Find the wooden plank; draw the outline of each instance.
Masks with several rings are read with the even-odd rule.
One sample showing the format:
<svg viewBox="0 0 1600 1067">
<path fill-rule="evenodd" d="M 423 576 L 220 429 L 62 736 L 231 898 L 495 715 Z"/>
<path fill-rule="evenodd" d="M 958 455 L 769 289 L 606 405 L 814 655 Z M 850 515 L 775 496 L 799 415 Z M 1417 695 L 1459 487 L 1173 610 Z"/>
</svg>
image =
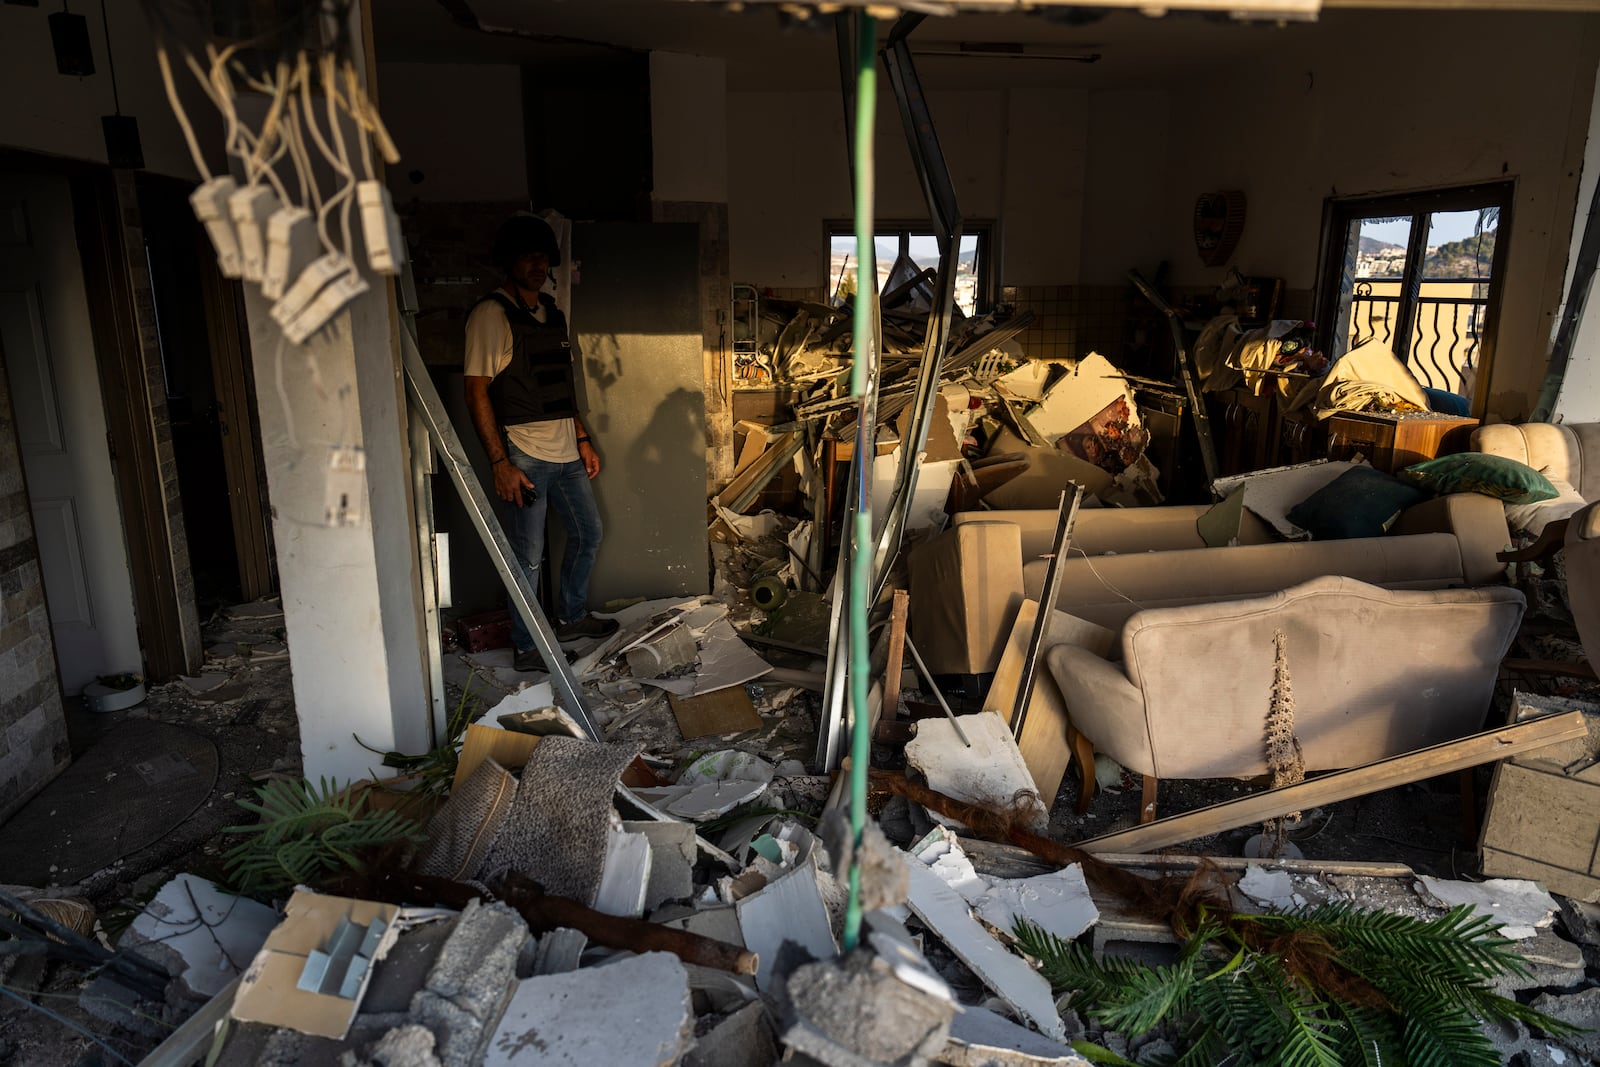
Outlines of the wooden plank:
<svg viewBox="0 0 1600 1067">
<path fill-rule="evenodd" d="M 998 878 L 1024 878 L 1057 870 L 1058 866 L 1018 846 L 963 836 L 959 843 L 980 873 Z M 1227 871 L 1244 871 L 1248 866 L 1260 866 L 1264 861 L 1245 857 L 1212 856 L 1166 853 L 1156 855 L 1123 853 L 1098 853 L 1096 858 L 1110 865 L 1146 871 L 1191 871 L 1203 864 Z M 1406 864 L 1324 859 L 1278 859 L 1270 861 L 1271 867 L 1295 873 L 1382 877 L 1414 877 L 1413 869 Z"/>
<path fill-rule="evenodd" d="M 908 610 L 908 594 L 905 590 L 895 589 L 893 594 L 885 674 L 885 691 L 883 705 L 883 715 L 888 720 L 898 719 L 898 714 Z"/>
<path fill-rule="evenodd" d="M 1070 716 L 1062 695 L 1047 666 L 1041 662 L 1019 745 L 1041 799 L 1049 806 L 1053 806 L 1070 761 Z M 1020 684 L 1029 641 L 1039 606 L 1037 600 L 1023 599 L 985 700 L 983 710 L 998 712 L 1009 724 Z M 1057 610 L 1040 649 L 1041 659 L 1054 646 L 1068 642 L 1106 656 L 1116 636 L 1111 631 Z"/>
<path fill-rule="evenodd" d="M 1293 785 L 1270 790 L 1073 844 L 1087 852 L 1145 852 L 1308 809 L 1486 763 L 1586 735 L 1587 729 L 1582 713 L 1574 711 L 1543 716 L 1347 770 L 1335 772 Z"/>
<path fill-rule="evenodd" d="M 735 685 L 701 695 L 684 697 L 669 693 L 669 702 L 684 739 L 689 740 L 702 737 L 742 732 L 761 728 L 763 724 L 743 685 Z"/>
<path fill-rule="evenodd" d="M 1575 899 L 1592 903 L 1600 902 L 1600 877 L 1584 874 L 1548 864 L 1532 858 L 1485 847 L 1482 851 L 1482 871 L 1487 876 L 1531 879 L 1540 882 L 1550 891 Z"/>
<path fill-rule="evenodd" d="M 803 441 L 799 434 L 789 433 L 778 438 L 740 474 L 736 476 L 717 496 L 717 503 L 737 513 L 742 512 L 753 503 L 761 491 L 779 471 L 801 448 Z"/>
<path fill-rule="evenodd" d="M 456 789 L 487 759 L 491 758 L 510 771 L 524 766 L 541 738 L 537 736 L 471 723 L 465 733 L 452 788 Z"/>
</svg>

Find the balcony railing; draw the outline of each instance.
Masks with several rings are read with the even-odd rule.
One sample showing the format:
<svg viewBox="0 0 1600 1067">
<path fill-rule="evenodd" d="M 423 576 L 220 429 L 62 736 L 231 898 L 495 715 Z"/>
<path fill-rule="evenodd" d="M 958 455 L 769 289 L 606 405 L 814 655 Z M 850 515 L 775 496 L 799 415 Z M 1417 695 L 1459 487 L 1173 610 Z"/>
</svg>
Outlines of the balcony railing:
<svg viewBox="0 0 1600 1067">
<path fill-rule="evenodd" d="M 1449 297 L 1420 295 L 1404 360 L 1423 385 L 1470 396 L 1472 376 L 1475 372 L 1487 297 Z M 1360 281 L 1355 284 L 1350 310 L 1349 348 L 1375 338 L 1394 349 L 1394 333 L 1401 295 L 1374 293 L 1372 282 Z M 1429 279 L 1424 285 L 1436 282 L 1481 283 L 1480 279 Z"/>
</svg>

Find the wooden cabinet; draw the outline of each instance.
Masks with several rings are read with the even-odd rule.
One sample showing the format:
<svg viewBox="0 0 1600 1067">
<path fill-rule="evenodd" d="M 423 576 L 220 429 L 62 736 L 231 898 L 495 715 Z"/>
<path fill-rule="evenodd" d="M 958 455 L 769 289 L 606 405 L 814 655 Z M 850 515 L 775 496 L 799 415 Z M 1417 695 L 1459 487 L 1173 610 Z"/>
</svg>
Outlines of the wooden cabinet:
<svg viewBox="0 0 1600 1067">
<path fill-rule="evenodd" d="M 1438 456 L 1466 450 L 1470 433 L 1479 424 L 1476 419 L 1427 413 L 1341 413 L 1326 420 L 1327 457 L 1334 460 L 1348 460 L 1358 453 L 1366 456 L 1374 468 L 1391 473 Z"/>
</svg>

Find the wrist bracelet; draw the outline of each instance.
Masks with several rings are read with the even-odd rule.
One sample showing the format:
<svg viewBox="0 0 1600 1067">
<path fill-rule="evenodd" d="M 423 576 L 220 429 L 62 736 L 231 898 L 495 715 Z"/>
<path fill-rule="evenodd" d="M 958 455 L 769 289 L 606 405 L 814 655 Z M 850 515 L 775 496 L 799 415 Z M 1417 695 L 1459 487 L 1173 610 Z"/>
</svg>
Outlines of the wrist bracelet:
<svg viewBox="0 0 1600 1067">
<path fill-rule="evenodd" d="M 586 443 L 591 441 L 590 437 L 586 435 L 582 436 L 578 436 L 576 439 L 576 443 Z"/>
<path fill-rule="evenodd" d="M 497 459 L 492 462 L 491 466 L 497 465 L 501 463 L 505 463 L 509 462 L 509 457 L 502 457 Z"/>
</svg>

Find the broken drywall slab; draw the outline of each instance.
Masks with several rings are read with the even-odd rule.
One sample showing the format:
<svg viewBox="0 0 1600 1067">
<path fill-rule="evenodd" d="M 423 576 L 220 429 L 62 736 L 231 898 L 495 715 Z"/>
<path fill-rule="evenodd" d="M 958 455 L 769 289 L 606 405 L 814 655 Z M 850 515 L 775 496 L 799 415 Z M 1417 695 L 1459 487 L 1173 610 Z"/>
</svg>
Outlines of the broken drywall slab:
<svg viewBox="0 0 1600 1067">
<path fill-rule="evenodd" d="M 775 1027 L 764 1003 L 751 1002 L 729 1015 L 708 1032 L 697 1039 L 695 1047 L 686 1054 L 683 1060 L 683 1067 L 768 1067 L 778 1061 Z"/>
<path fill-rule="evenodd" d="M 917 859 L 907 856 L 905 860 L 911 870 L 909 904 L 911 911 L 965 963 L 981 981 L 1026 1020 L 1050 1038 L 1063 1039 L 1066 1033 L 1047 980 L 1018 956 L 1010 952 L 971 916 L 967 903 Z"/>
<path fill-rule="evenodd" d="M 944 1047 L 954 1006 L 948 998 L 935 997 L 897 978 L 891 965 L 867 950 L 856 950 L 840 960 L 824 960 L 799 966 L 783 981 L 779 1000 L 785 1025 L 779 1039 L 790 1050 L 832 1067 L 856 1067 L 867 1064 L 920 1065 L 929 1063 Z"/>
<path fill-rule="evenodd" d="M 948 1041 L 938 1061 L 952 1067 L 1088 1067 L 1089 1063 L 1067 1046 L 1040 1036 L 997 1013 L 980 1007 L 968 1007 L 956 1014 L 951 1023 Z"/>
<path fill-rule="evenodd" d="M 1021 879 L 997 879 L 991 888 L 979 897 L 974 906 L 980 918 L 991 926 L 1008 934 L 1014 931 L 1020 919 L 1064 940 L 1075 939 L 1098 920 L 1099 912 L 1092 899 L 1080 864 L 1073 864 L 1059 871 Z"/>
<path fill-rule="evenodd" d="M 634 794 L 669 815 L 695 822 L 705 821 L 730 812 L 736 807 L 759 796 L 771 781 L 775 773 L 772 765 L 759 757 L 741 751 L 729 749 L 702 756 L 686 767 L 673 786 L 634 789 Z"/>
<path fill-rule="evenodd" d="M 667 1067 L 678 1062 L 691 1038 L 694 1021 L 687 972 L 675 955 L 653 952 L 593 968 L 557 975 L 532 977 L 517 984 L 501 1021 L 489 1043 L 482 1063 L 487 1067 L 534 1063 L 549 1067 Z"/>
<path fill-rule="evenodd" d="M 1263 866 L 1253 865 L 1248 868 L 1238 882 L 1238 889 L 1257 903 L 1279 910 L 1284 910 L 1305 904 L 1305 900 L 1295 889 L 1293 880 L 1287 871 L 1278 870 L 1270 871 Z"/>
<path fill-rule="evenodd" d="M 639 679 L 644 684 L 658 687 L 681 696 L 695 696 L 751 681 L 771 671 L 771 665 L 752 652 L 725 618 L 721 618 L 708 626 L 698 654 L 698 669 L 686 677 Z"/>
<path fill-rule="evenodd" d="M 624 657 L 631 673 L 637 679 L 652 679 L 675 673 L 695 664 L 699 649 L 693 635 L 687 626 L 679 624 L 671 627 L 628 650 Z"/>
<path fill-rule="evenodd" d="M 481 725 L 505 727 L 500 720 L 502 716 L 518 713 L 537 711 L 554 705 L 554 692 L 553 685 L 546 681 L 522 687 L 507 695 L 495 704 L 488 713 L 481 717 Z"/>
<path fill-rule="evenodd" d="M 746 947 L 759 956 L 756 986 L 765 993 L 772 985 L 778 952 L 785 941 L 795 942 L 814 959 L 830 958 L 837 950 L 828 911 L 819 885 L 814 842 L 803 839 L 803 854 L 791 870 L 768 881 L 767 885 L 735 902 L 735 909 Z"/>
<path fill-rule="evenodd" d="M 1236 514 L 1240 507 L 1247 509 L 1274 528 L 1280 536 L 1290 540 L 1308 539 L 1311 534 L 1288 520 L 1288 512 L 1308 497 L 1329 484 L 1357 464 L 1352 462 L 1323 460 L 1263 470 L 1217 479 L 1213 487 L 1222 502 L 1211 509 L 1219 515 Z M 1218 520 L 1209 512 L 1199 520 L 1203 532 L 1218 526 Z M 1242 496 L 1230 502 L 1229 498 L 1241 490 Z M 1206 538 L 1209 545 L 1220 531 Z"/>
<path fill-rule="evenodd" d="M 626 831 L 644 836 L 648 841 L 652 853 L 649 880 L 644 902 L 645 910 L 652 911 L 667 901 L 686 899 L 694 894 L 693 867 L 697 852 L 695 829 L 690 823 L 630 821 L 622 825 Z"/>
<path fill-rule="evenodd" d="M 1520 879 L 1490 879 L 1480 883 L 1449 880 L 1423 875 L 1419 879 L 1426 891 L 1447 907 L 1470 905 L 1480 914 L 1489 916 L 1502 925 L 1500 936 L 1516 940 L 1533 938 L 1538 930 L 1552 925 L 1557 905 L 1555 900 L 1534 882 Z"/>
<path fill-rule="evenodd" d="M 437 1055 L 444 1067 L 476 1067 L 482 1060 L 486 1043 L 508 1001 L 515 981 L 518 959 L 531 934 L 519 913 L 502 903 L 483 904 L 475 899 L 463 909 L 422 987 L 412 998 L 409 1017 L 433 1031 L 439 1039 Z"/>
<path fill-rule="evenodd" d="M 952 798 L 998 809 L 1016 808 L 1024 827 L 1041 834 L 1048 830 L 1048 810 L 1037 795 L 1031 775 L 1006 722 L 995 712 L 981 712 L 957 718 L 971 746 L 964 744 L 947 718 L 930 718 L 917 722 L 915 736 L 905 745 L 906 762 L 926 779 L 929 787 Z"/>
<path fill-rule="evenodd" d="M 918 468 L 916 486 L 906 513 L 904 528 L 907 533 L 928 529 L 936 531 L 942 529 L 947 519 L 944 506 L 961 460 L 952 459 L 941 461 L 924 460 Z M 876 457 L 872 467 L 872 496 L 874 500 L 890 500 L 898 475 L 901 449 L 897 446 L 890 454 Z M 888 519 L 888 508 L 874 508 L 874 536 L 880 534 Z"/>
<path fill-rule="evenodd" d="M 1077 430 L 1119 402 L 1125 403 L 1131 415 L 1136 410 L 1132 391 L 1118 369 L 1108 360 L 1097 353 L 1089 353 L 1047 390 L 1038 405 L 1027 412 L 1028 423 L 1052 445 L 1064 436 Z"/>
<path fill-rule="evenodd" d="M 125 948 L 156 942 L 176 952 L 183 959 L 183 970 L 178 976 L 194 995 L 208 999 L 218 994 L 244 970 L 278 924 L 278 915 L 271 907 L 222 891 L 210 882 L 186 873 L 169 880 L 136 918 L 118 943 Z"/>
<path fill-rule="evenodd" d="M 595 910 L 605 914 L 637 919 L 643 914 L 652 868 L 652 849 L 649 839 L 643 834 L 626 832 L 618 815 L 613 811 L 608 813 L 610 822 L 606 839 L 602 874 L 593 905 Z"/>
<path fill-rule="evenodd" d="M 969 903 L 975 903 L 991 888 L 991 880 L 977 872 L 971 860 L 962 848 L 956 835 L 945 826 L 937 826 L 912 846 L 910 854 L 923 862 L 943 881 L 954 889 Z"/>
</svg>

